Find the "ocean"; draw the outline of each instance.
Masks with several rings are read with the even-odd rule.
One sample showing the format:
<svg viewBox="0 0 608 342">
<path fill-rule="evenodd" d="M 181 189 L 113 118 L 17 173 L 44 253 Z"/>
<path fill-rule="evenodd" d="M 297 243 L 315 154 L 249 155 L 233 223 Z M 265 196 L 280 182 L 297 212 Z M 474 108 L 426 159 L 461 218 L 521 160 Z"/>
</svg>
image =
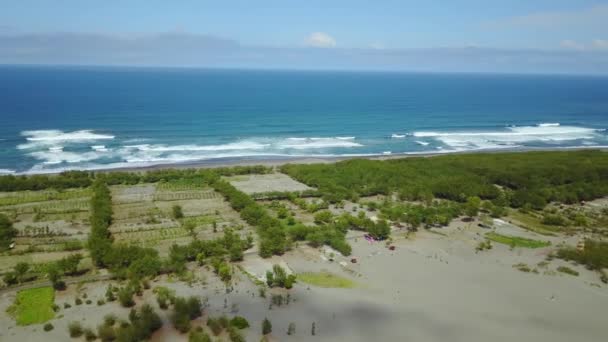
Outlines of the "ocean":
<svg viewBox="0 0 608 342">
<path fill-rule="evenodd" d="M 347 72 L 86 67 L 0 66 L 0 173 L 43 173 L 74 169 L 90 170 L 171 164 L 283 158 L 417 154 L 510 149 L 600 147 L 608 145 L 608 78 L 588 76 Z"/>
</svg>

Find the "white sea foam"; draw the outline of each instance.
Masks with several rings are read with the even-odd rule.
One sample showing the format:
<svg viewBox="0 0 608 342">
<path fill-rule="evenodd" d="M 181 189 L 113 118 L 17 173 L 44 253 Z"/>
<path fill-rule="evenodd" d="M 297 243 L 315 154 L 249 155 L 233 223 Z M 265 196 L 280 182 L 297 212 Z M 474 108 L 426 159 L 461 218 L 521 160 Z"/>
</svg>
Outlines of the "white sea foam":
<svg viewBox="0 0 608 342">
<path fill-rule="evenodd" d="M 98 152 L 108 152 L 108 150 L 105 145 L 93 145 L 92 147 L 91 145 L 91 149 Z"/>
<path fill-rule="evenodd" d="M 18 145 L 17 149 L 26 149 L 47 148 L 48 146 L 55 145 L 62 143 L 77 143 L 101 140 L 110 140 L 116 138 L 112 135 L 95 133 L 90 130 L 77 130 L 79 131 L 66 132 L 58 130 L 30 130 L 21 132 L 21 135 L 25 137 L 28 143 Z"/>
<path fill-rule="evenodd" d="M 51 152 L 62 152 L 63 150 L 63 146 L 52 146 L 47 149 Z"/>
<path fill-rule="evenodd" d="M 540 127 L 556 127 L 560 126 L 560 123 L 541 123 L 536 126 Z"/>
<path fill-rule="evenodd" d="M 591 128 L 571 126 L 562 126 L 558 124 L 542 124 L 535 126 L 516 126 L 508 127 L 503 131 L 449 132 L 442 132 L 426 131 L 413 133 L 414 137 L 431 138 L 437 140 L 450 147 L 455 148 L 480 149 L 491 149 L 509 147 L 516 147 L 522 144 L 533 142 L 554 143 L 559 143 L 567 141 L 593 139 L 598 137 L 598 130 Z"/>
<path fill-rule="evenodd" d="M 431 143 L 428 142 L 422 141 L 415 141 L 415 143 L 416 143 L 423 146 L 427 146 Z"/>
<path fill-rule="evenodd" d="M 350 139 L 328 138 L 289 138 L 282 141 L 274 142 L 271 146 L 277 149 L 296 149 L 300 150 L 313 149 L 340 148 L 346 148 L 359 147 L 364 146 L 353 141 Z"/>
<path fill-rule="evenodd" d="M 392 133 L 391 138 L 400 139 L 404 138 L 407 136 L 404 134 L 393 134 Z"/>
</svg>

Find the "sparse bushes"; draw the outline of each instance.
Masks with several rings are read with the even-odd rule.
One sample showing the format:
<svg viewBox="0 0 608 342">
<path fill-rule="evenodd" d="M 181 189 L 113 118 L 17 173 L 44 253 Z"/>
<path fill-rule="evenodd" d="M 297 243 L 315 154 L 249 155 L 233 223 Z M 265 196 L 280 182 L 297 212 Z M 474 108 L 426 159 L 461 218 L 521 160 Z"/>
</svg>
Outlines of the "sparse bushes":
<svg viewBox="0 0 608 342">
<path fill-rule="evenodd" d="M 582 251 L 572 248 L 562 248 L 557 251 L 557 257 L 562 259 L 576 261 L 577 263 L 585 265 L 589 269 L 598 271 L 608 267 L 608 242 L 598 241 L 587 239 L 585 241 L 584 248 Z"/>
<path fill-rule="evenodd" d="M 188 338 L 188 342 L 211 342 L 211 337 L 210 339 L 209 335 L 202 331 L 191 331 Z"/>
<path fill-rule="evenodd" d="M 49 331 L 53 330 L 54 328 L 53 324 L 49 323 L 47 323 L 43 326 L 43 330 L 48 332 Z"/>
</svg>

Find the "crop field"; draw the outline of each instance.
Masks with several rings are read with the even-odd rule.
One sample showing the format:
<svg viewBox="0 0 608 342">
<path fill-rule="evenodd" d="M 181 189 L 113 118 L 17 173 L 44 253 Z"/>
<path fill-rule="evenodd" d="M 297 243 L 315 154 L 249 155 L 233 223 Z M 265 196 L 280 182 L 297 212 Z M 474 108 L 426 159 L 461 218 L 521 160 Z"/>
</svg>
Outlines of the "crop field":
<svg viewBox="0 0 608 342">
<path fill-rule="evenodd" d="M 65 251 L 76 251 L 84 248 L 84 242 L 90 230 L 89 222 L 90 210 L 90 199 L 91 193 L 89 189 L 77 189 L 61 191 L 48 190 L 42 191 L 23 191 L 7 193 L 0 193 L 0 212 L 6 215 L 14 222 L 13 226 L 17 229 L 18 234 L 14 241 L 15 245 L 13 249 L 5 253 L 0 258 L 11 258 L 11 256 L 25 256 L 36 253 L 40 255 Z M 13 262 L 4 263 L 0 260 L 0 269 L 13 264 Z M 35 258 L 39 260 L 45 260 L 44 256 Z"/>
<path fill-rule="evenodd" d="M 311 190 L 312 188 L 295 180 L 287 175 L 279 173 L 274 173 L 270 174 L 259 174 L 243 175 L 228 177 L 224 178 L 239 190 L 245 193 L 249 194 L 271 192 L 290 192 Z"/>
<path fill-rule="evenodd" d="M 182 180 L 155 184 L 142 184 L 131 186 L 111 186 L 113 206 L 113 224 L 109 227 L 115 241 L 124 243 L 156 248 L 163 254 L 174 243 L 187 243 L 195 236 L 202 239 L 213 238 L 220 235 L 224 228 L 233 228 L 245 234 L 250 230 L 248 226 L 223 198 L 220 194 L 207 186 L 194 180 Z M 176 206 L 180 208 L 184 217 L 175 217 L 172 210 Z"/>
</svg>

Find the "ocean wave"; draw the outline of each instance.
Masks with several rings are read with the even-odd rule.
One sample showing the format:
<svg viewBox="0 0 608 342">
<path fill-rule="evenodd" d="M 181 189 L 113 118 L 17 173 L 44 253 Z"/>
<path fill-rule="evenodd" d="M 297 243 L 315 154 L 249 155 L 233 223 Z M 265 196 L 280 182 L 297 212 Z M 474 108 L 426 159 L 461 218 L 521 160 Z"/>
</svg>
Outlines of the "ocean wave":
<svg viewBox="0 0 608 342">
<path fill-rule="evenodd" d="M 115 136 L 111 135 L 95 133 L 91 130 L 81 130 L 69 132 L 65 132 L 60 130 L 29 130 L 21 132 L 21 135 L 26 138 L 27 143 L 18 145 L 17 148 L 22 150 L 27 149 L 48 148 L 48 146 L 57 145 L 63 143 L 78 143 L 102 140 L 110 140 L 115 138 Z"/>
<path fill-rule="evenodd" d="M 540 127 L 559 127 L 560 125 L 560 123 L 541 123 L 536 126 Z"/>
<path fill-rule="evenodd" d="M 236 150 L 255 150 L 262 149 L 270 145 L 248 141 L 243 141 L 239 142 L 217 145 L 153 145 L 149 144 L 133 145 L 126 145 L 125 148 L 137 149 L 143 151 L 165 152 L 186 151 L 213 151 Z"/>
<path fill-rule="evenodd" d="M 391 138 L 397 139 L 401 139 L 406 137 L 406 134 L 393 134 L 392 133 Z"/>
<path fill-rule="evenodd" d="M 91 149 L 98 152 L 107 152 L 109 151 L 106 147 L 105 145 L 95 145 L 91 146 Z"/>
<path fill-rule="evenodd" d="M 337 137 L 333 138 L 288 138 L 283 141 L 278 141 L 270 145 L 277 149 L 297 149 L 299 150 L 310 149 L 343 148 L 361 147 L 363 145 L 352 141 L 352 139 L 345 139 Z"/>
<path fill-rule="evenodd" d="M 430 143 L 429 142 L 421 141 L 415 141 L 415 143 L 423 146 L 428 146 Z"/>
<path fill-rule="evenodd" d="M 422 138 L 432 138 L 452 148 L 476 148 L 490 149 L 508 147 L 514 147 L 518 145 L 535 142 L 550 143 L 559 143 L 568 141 L 597 139 L 599 130 L 592 128 L 569 126 L 562 126 L 558 124 L 542 124 L 535 126 L 511 126 L 502 131 L 481 131 L 459 132 L 446 132 L 428 131 L 414 132 L 412 136 Z"/>
</svg>

